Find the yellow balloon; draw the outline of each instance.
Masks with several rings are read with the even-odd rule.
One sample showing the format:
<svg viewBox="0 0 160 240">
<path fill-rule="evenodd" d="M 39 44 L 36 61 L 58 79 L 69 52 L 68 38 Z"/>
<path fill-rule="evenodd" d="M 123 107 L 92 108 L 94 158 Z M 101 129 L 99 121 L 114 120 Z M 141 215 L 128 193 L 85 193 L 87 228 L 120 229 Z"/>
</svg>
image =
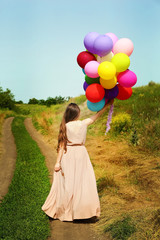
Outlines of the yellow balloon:
<svg viewBox="0 0 160 240">
<path fill-rule="evenodd" d="M 115 76 L 116 72 L 116 68 L 113 63 L 112 63 L 108 61 L 103 61 L 105 62 L 100 63 L 98 69 L 98 73 L 100 77 L 107 80 L 111 79 Z"/>
<path fill-rule="evenodd" d="M 130 60 L 128 56 L 129 55 L 127 55 L 124 53 L 118 53 L 114 55 L 111 61 L 115 66 L 116 67 L 116 71 L 118 72 L 122 72 L 128 69 L 128 68 L 130 64 Z"/>
<path fill-rule="evenodd" d="M 111 89 L 116 86 L 117 82 L 117 78 L 115 77 L 109 80 L 105 80 L 107 79 L 100 78 L 100 83 L 102 86 L 103 87 L 106 89 Z"/>
</svg>

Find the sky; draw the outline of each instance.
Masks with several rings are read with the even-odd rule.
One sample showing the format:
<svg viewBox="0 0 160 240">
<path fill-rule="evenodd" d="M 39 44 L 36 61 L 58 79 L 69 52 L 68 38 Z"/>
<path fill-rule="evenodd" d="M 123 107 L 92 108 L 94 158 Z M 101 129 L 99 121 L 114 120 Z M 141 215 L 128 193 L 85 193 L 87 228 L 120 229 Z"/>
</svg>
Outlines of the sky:
<svg viewBox="0 0 160 240">
<path fill-rule="evenodd" d="M 134 50 L 130 58 L 131 63 L 129 69 L 135 72 L 138 78 L 136 86 L 141 86 L 146 85 L 151 81 L 160 82 L 159 57 L 160 53 L 160 0 L 83 0 L 79 1 L 71 0 L 0 0 L 0 86 L 4 89 L 9 88 L 14 95 L 16 100 L 21 100 L 27 103 L 30 98 L 45 99 L 49 97 L 61 96 L 65 97 L 69 96 L 74 97 L 84 94 L 83 85 L 84 79 L 84 75 L 77 63 L 77 56 L 80 52 L 85 50 L 83 42 L 85 35 L 90 32 L 97 32 L 101 34 L 112 32 L 116 34 L 118 38 L 130 38 L 134 45 Z"/>
</svg>

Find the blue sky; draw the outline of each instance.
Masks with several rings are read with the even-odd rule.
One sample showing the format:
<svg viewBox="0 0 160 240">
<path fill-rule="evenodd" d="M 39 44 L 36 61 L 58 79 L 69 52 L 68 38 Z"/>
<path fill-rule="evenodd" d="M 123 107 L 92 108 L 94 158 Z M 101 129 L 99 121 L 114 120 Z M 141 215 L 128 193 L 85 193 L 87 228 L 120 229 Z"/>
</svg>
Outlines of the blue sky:
<svg viewBox="0 0 160 240">
<path fill-rule="evenodd" d="M 109 32 L 113 32 L 120 38 L 126 37 L 131 39 L 134 44 L 134 51 L 130 58 L 131 62 L 130 69 L 136 73 L 138 78 L 136 86 L 146 85 L 150 81 L 160 82 L 159 58 L 160 52 L 160 33 L 159 29 L 160 23 L 160 4 L 159 0 L 86 0 L 77 1 L 69 0 L 68 1 L 62 0 L 57 1 L 53 0 L 0 0 L 0 85 L 4 90 L 9 87 L 15 96 L 15 100 L 22 100 L 27 103 L 30 98 L 45 99 L 48 97 L 63 96 L 77 96 L 84 93 L 83 88 L 84 76 L 76 61 L 78 53 L 84 50 L 83 39 L 88 32 L 96 31 L 102 34 Z"/>
</svg>

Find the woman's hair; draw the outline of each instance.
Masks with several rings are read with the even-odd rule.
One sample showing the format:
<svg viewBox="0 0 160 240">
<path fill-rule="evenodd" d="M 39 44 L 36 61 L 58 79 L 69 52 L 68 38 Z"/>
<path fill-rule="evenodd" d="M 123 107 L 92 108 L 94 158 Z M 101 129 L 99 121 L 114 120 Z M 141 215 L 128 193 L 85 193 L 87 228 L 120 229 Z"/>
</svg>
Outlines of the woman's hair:
<svg viewBox="0 0 160 240">
<path fill-rule="evenodd" d="M 65 153 L 66 151 L 67 153 L 67 149 L 66 146 L 68 141 L 69 143 L 68 137 L 67 139 L 66 128 L 65 124 L 76 119 L 79 115 L 80 111 L 80 109 L 78 105 L 74 103 L 70 103 L 67 107 L 64 113 L 61 124 L 60 125 L 59 133 L 58 138 L 57 152 L 59 152 L 60 147 L 63 146 L 64 146 Z"/>
</svg>

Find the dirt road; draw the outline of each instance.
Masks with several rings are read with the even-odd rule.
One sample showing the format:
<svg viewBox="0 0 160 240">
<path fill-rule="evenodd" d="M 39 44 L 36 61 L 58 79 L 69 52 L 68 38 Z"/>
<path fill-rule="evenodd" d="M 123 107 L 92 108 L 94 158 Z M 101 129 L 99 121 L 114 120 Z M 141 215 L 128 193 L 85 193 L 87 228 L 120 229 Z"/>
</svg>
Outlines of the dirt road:
<svg viewBox="0 0 160 240">
<path fill-rule="evenodd" d="M 13 117 L 9 117 L 11 118 L 7 118 L 4 122 L 2 130 L 2 155 L 0 159 L 0 200 L 2 199 L 4 195 L 8 192 L 8 188 L 10 184 L 14 173 L 16 160 L 16 155 L 17 157 L 16 151 L 16 147 L 11 129 L 11 124 L 13 120 Z"/>
<path fill-rule="evenodd" d="M 58 220 L 50 220 L 51 228 L 51 237 L 48 238 L 48 240 L 94 240 L 92 239 L 100 240 L 104 240 L 104 238 L 97 236 L 94 231 L 93 228 L 94 223 L 86 222 L 88 221 L 66 222 L 62 222 Z M 50 175 L 50 181 L 52 184 L 53 178 L 53 173 L 54 167 L 56 160 L 56 156 L 52 146 L 43 141 L 43 137 L 41 134 L 36 131 L 32 123 L 32 119 L 31 118 L 27 118 L 26 120 L 25 118 L 25 125 L 27 130 L 31 136 L 37 143 L 42 153 L 45 157 L 46 162 L 46 166 L 48 167 Z"/>
</svg>

